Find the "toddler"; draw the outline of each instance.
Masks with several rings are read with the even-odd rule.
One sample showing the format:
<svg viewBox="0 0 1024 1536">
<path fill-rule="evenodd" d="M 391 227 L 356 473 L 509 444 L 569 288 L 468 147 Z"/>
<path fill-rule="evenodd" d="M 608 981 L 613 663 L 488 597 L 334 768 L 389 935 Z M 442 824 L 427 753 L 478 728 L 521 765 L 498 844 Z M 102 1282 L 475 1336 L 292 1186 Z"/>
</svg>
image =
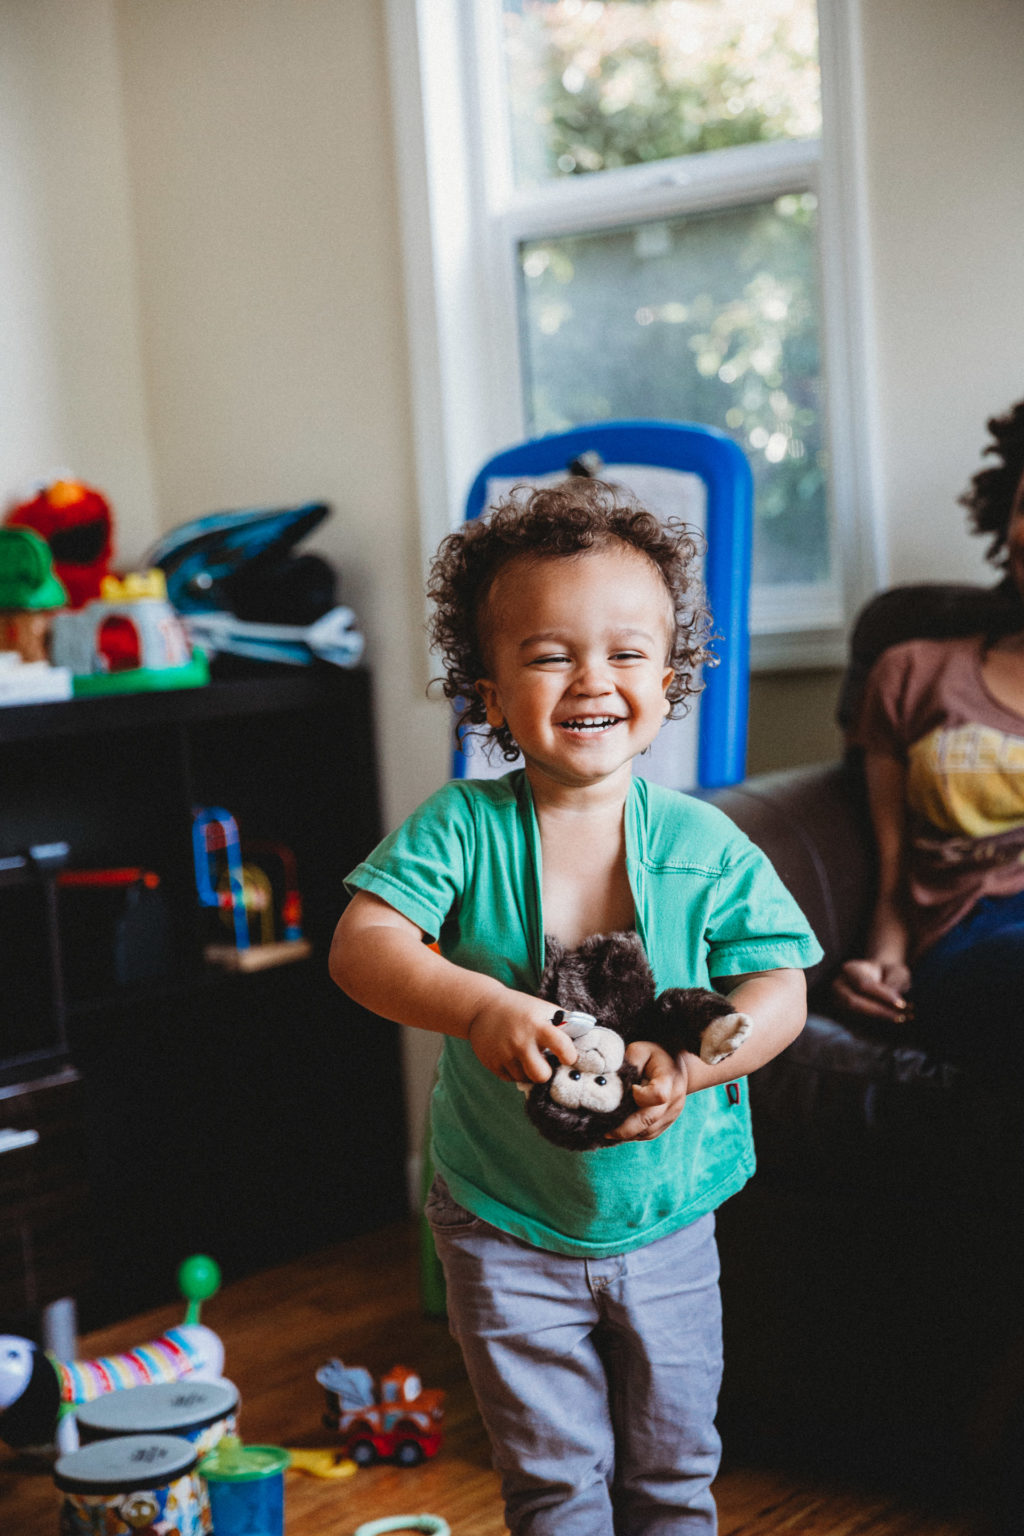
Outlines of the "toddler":
<svg viewBox="0 0 1024 1536">
<path fill-rule="evenodd" d="M 666 526 L 619 489 L 581 477 L 535 492 L 522 487 L 488 516 L 447 537 L 432 567 L 433 638 L 444 660 L 446 694 L 461 701 L 460 729 L 481 729 L 516 768 L 497 780 L 454 781 L 437 792 L 347 877 L 352 896 L 332 944 L 331 975 L 356 1000 L 384 1017 L 445 1035 L 431 1115 L 435 1180 L 426 1207 L 446 1276 L 449 1314 L 490 1437 L 512 1536 L 634 1536 L 716 1530 L 712 1485 L 721 1449 L 714 1422 L 721 1369 L 721 1325 L 713 1210 L 754 1171 L 750 1116 L 741 1078 L 779 1052 L 802 1028 L 806 1010 L 803 968 L 821 956 L 804 918 L 763 856 L 717 808 L 633 776 L 633 763 L 696 687 L 709 623 L 695 571 L 696 546 L 682 525 Z M 659 988 L 713 985 L 754 1021 L 749 1039 L 717 1067 L 636 1041 L 626 1053 L 643 1071 L 634 1113 L 598 1152 L 568 1152 L 545 1141 L 527 1120 L 516 1084 L 548 1079 L 547 1051 L 569 1066 L 576 1050 L 536 992 L 549 934 L 573 948 L 590 934 L 632 929 L 640 934 Z"/>
</svg>

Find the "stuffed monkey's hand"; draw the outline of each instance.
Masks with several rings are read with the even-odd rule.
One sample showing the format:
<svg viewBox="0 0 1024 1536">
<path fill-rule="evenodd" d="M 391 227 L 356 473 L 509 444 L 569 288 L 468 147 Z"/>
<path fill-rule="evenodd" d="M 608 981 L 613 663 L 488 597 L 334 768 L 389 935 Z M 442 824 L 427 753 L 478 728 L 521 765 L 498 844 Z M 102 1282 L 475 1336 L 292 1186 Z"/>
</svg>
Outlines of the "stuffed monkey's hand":
<svg viewBox="0 0 1024 1536">
<path fill-rule="evenodd" d="M 508 989 L 482 1006 L 470 1022 L 467 1038 L 478 1059 L 490 1071 L 503 1080 L 516 1083 L 546 1082 L 551 1076 L 551 1066 L 544 1055 L 550 1051 L 564 1065 L 571 1066 L 577 1059 L 576 1047 L 566 1031 L 552 1021 L 556 1006 L 550 1002 Z"/>
<path fill-rule="evenodd" d="M 684 1107 L 687 1094 L 688 1076 L 684 1057 L 676 1058 L 652 1042 L 636 1041 L 626 1047 L 626 1059 L 639 1068 L 643 1079 L 632 1089 L 637 1110 L 608 1137 L 609 1142 L 656 1139 L 678 1118 Z"/>
</svg>

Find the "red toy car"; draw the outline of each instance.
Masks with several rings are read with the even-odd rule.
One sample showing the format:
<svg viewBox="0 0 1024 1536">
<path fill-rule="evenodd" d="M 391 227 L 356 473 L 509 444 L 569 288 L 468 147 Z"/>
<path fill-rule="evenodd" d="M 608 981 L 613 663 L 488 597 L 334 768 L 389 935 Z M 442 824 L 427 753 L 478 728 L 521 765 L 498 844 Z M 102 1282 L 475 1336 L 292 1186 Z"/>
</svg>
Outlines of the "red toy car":
<svg viewBox="0 0 1024 1536">
<path fill-rule="evenodd" d="M 327 1410 L 322 1419 L 326 1427 L 339 1433 L 343 1452 L 362 1467 L 381 1459 L 392 1460 L 402 1466 L 413 1466 L 438 1453 L 442 1439 L 444 1392 L 438 1389 L 423 1390 L 419 1375 L 404 1367 L 396 1366 L 381 1378 L 379 1395 L 375 1392 L 372 1376 L 362 1367 L 346 1367 L 336 1358 L 317 1370 L 316 1379 L 326 1392 Z"/>
</svg>

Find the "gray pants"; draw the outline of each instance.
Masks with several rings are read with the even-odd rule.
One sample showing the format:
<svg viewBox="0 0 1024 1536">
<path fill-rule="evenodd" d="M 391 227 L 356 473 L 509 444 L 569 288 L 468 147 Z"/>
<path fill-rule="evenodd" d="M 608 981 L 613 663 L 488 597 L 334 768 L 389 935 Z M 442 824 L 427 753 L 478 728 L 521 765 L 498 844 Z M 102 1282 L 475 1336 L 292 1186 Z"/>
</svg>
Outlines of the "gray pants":
<svg viewBox="0 0 1024 1536">
<path fill-rule="evenodd" d="M 720 1443 L 714 1423 L 722 1367 L 721 1312 L 713 1215 L 630 1253 L 602 1259 L 575 1258 L 536 1249 L 497 1230 L 456 1203 L 439 1177 L 428 1195 L 426 1210 L 447 1280 L 450 1329 L 459 1342 L 502 1481 L 506 1518 L 514 1536 L 714 1536 L 718 1524 L 710 1485 L 719 1467 Z"/>
</svg>

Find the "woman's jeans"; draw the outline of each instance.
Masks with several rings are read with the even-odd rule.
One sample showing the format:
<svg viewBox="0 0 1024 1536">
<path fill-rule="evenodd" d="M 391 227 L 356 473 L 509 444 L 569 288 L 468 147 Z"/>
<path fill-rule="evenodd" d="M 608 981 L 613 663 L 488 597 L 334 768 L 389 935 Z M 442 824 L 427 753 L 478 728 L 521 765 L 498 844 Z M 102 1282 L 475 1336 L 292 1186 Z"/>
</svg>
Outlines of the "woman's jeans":
<svg viewBox="0 0 1024 1536">
<path fill-rule="evenodd" d="M 1008 897 L 983 898 L 965 918 L 935 943 L 914 967 L 911 991 L 917 1027 L 926 1046 L 948 1059 L 969 1061 L 980 1072 L 1001 1077 L 1024 1074 L 1024 892 Z"/>
<path fill-rule="evenodd" d="M 425 1208 L 447 1280 L 450 1329 L 460 1345 L 501 1478 L 508 1525 L 514 1536 L 710 1536 L 718 1529 L 710 1486 L 719 1465 L 720 1443 L 714 1423 L 722 1366 L 721 1312 L 713 1215 L 627 1254 L 590 1260 L 543 1251 L 512 1238 L 459 1206 L 438 1177 Z"/>
</svg>

